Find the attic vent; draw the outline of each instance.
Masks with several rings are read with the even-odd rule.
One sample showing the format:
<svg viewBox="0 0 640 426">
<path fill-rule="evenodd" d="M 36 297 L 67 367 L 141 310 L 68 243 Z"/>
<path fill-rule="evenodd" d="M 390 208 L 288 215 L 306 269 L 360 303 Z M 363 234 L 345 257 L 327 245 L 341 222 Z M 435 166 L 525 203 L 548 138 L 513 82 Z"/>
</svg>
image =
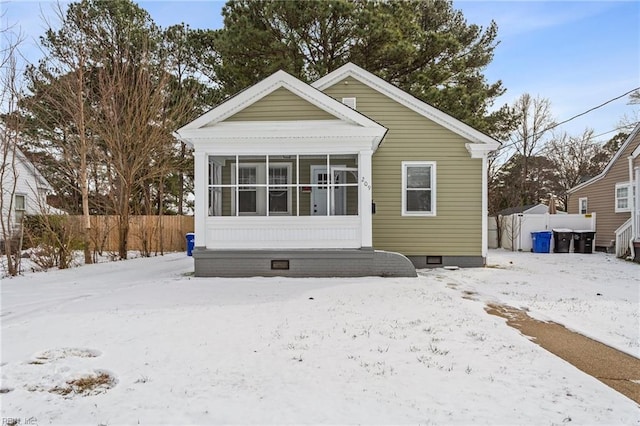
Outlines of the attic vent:
<svg viewBox="0 0 640 426">
<path fill-rule="evenodd" d="M 354 97 L 351 97 L 347 98 L 342 98 L 342 103 L 348 106 L 353 109 L 356 109 L 356 98 Z"/>
</svg>

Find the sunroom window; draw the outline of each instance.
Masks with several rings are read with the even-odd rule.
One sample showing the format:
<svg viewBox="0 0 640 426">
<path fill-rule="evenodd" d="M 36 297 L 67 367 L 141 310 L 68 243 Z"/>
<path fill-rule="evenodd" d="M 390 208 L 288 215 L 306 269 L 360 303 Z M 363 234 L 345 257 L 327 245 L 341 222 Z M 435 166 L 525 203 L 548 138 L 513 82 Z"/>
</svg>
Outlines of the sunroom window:
<svg viewBox="0 0 640 426">
<path fill-rule="evenodd" d="M 283 154 L 279 155 L 227 155 L 209 156 L 208 199 L 208 216 L 329 216 L 358 215 L 358 204 L 359 192 L 357 154 L 325 155 L 312 155 Z"/>
<path fill-rule="evenodd" d="M 435 173 L 436 166 L 435 162 L 413 162 L 407 161 L 402 163 L 402 216 L 435 216 L 436 212 L 435 182 L 436 172 Z"/>
<path fill-rule="evenodd" d="M 238 209 L 241 214 L 254 214 L 258 213 L 257 204 L 257 167 L 253 166 L 243 166 L 238 168 L 238 183 L 239 187 L 238 198 Z"/>
<path fill-rule="evenodd" d="M 289 213 L 289 188 L 286 186 L 289 182 L 288 176 L 289 176 L 288 167 L 284 166 L 269 166 L 269 213 Z"/>
</svg>

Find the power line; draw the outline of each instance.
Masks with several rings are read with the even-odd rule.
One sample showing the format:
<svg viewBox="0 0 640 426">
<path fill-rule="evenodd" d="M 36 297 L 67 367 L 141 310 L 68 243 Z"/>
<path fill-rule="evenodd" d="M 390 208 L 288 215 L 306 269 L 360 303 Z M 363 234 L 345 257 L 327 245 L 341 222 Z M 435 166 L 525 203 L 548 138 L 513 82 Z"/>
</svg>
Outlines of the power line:
<svg viewBox="0 0 640 426">
<path fill-rule="evenodd" d="M 610 133 L 618 131 L 618 132 L 623 130 L 629 127 L 628 125 L 624 125 L 626 126 L 621 126 L 605 132 L 596 135 L 592 135 L 589 139 L 594 140 L 599 137 Z M 545 145 L 538 151 L 533 154 L 537 156 L 544 155 L 554 147 L 547 145 Z M 634 126 L 639 123 L 633 123 L 633 128 Z"/>
<path fill-rule="evenodd" d="M 563 124 L 565 124 L 577 118 L 587 114 L 604 106 L 628 95 L 635 91 L 640 90 L 639 86 L 620 95 L 610 99 L 600 104 L 585 111 L 575 115 L 569 118 L 558 123 L 553 124 L 546 128 L 538 132 L 530 137 L 533 138 L 557 127 Z M 523 142 L 523 139 L 519 139 L 501 147 L 501 149 L 510 147 L 522 142 Z M 611 132 L 610 131 L 604 134 Z"/>
<path fill-rule="evenodd" d="M 602 107 L 610 103 L 623 97 L 628 95 L 637 90 L 640 90 L 640 86 L 630 90 L 623 94 L 609 100 L 601 104 L 583 112 L 572 117 L 566 120 L 559 123 L 552 127 L 553 128 L 566 123 L 586 114 Z"/>
</svg>

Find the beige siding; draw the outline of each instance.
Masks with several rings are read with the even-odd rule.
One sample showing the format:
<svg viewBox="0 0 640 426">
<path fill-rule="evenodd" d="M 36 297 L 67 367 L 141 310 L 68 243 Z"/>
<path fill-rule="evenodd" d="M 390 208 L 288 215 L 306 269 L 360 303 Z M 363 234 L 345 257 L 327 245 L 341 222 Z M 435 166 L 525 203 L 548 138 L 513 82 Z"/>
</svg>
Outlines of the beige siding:
<svg viewBox="0 0 640 426">
<path fill-rule="evenodd" d="M 337 118 L 303 99 L 284 88 L 280 88 L 228 118 L 224 121 L 271 121 L 318 120 L 322 120 L 337 119 Z"/>
<path fill-rule="evenodd" d="M 373 218 L 373 243 L 375 248 L 400 252 L 406 255 L 481 256 L 482 217 L 481 212 L 482 188 L 482 163 L 480 159 L 471 159 L 465 147 L 465 139 L 405 107 L 354 79 L 348 78 L 348 85 L 341 81 L 324 91 L 339 101 L 343 97 L 357 97 L 357 110 L 390 129 L 373 159 L 373 199 L 376 204 L 376 213 Z M 437 173 L 436 217 L 402 217 L 401 212 L 401 167 L 402 161 L 435 161 Z"/>
<path fill-rule="evenodd" d="M 630 212 L 620 213 L 615 213 L 615 183 L 629 182 L 628 158 L 636 147 L 640 144 L 640 134 L 638 134 L 633 141 L 629 144 L 609 170 L 604 177 L 570 194 L 568 201 L 568 213 L 578 213 L 578 206 L 579 198 L 587 197 L 588 212 L 596 212 L 596 233 L 595 244 L 599 247 L 609 247 L 615 239 L 615 230 L 630 218 Z M 640 158 L 635 158 L 635 165 L 640 165 Z"/>
</svg>

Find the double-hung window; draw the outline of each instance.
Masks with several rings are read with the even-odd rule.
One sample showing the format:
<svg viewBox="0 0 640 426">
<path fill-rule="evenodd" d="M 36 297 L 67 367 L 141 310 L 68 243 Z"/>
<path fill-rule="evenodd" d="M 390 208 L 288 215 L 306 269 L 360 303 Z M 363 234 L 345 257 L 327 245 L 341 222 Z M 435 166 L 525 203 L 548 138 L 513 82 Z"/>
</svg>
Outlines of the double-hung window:
<svg viewBox="0 0 640 426">
<path fill-rule="evenodd" d="M 25 216 L 26 208 L 26 199 L 25 195 L 15 194 L 14 197 L 15 224 L 21 224 Z"/>
<path fill-rule="evenodd" d="M 436 216 L 436 162 L 429 162 L 406 161 L 402 163 L 402 216 Z"/>
<path fill-rule="evenodd" d="M 269 213 L 284 214 L 289 213 L 289 188 L 286 186 L 289 182 L 289 167 L 285 166 L 269 166 L 269 190 L 268 194 L 269 198 Z"/>
<path fill-rule="evenodd" d="M 247 163 L 238 165 L 237 174 L 239 176 L 235 179 L 235 168 L 232 168 L 233 187 L 237 184 L 237 209 L 239 215 L 257 215 L 262 216 L 266 215 L 268 204 L 268 215 L 286 215 L 291 214 L 291 163 L 270 163 L 267 168 L 265 163 Z M 232 199 L 235 199 L 235 188 L 232 188 Z"/>
<path fill-rule="evenodd" d="M 630 187 L 629 183 L 617 183 L 615 186 L 615 212 L 630 212 Z"/>
<path fill-rule="evenodd" d="M 586 197 L 580 197 L 578 201 L 578 208 L 579 214 L 587 214 L 588 210 L 588 198 Z"/>
<path fill-rule="evenodd" d="M 240 166 L 238 169 L 238 210 L 240 214 L 258 214 L 257 195 L 257 167 L 253 166 Z"/>
</svg>

